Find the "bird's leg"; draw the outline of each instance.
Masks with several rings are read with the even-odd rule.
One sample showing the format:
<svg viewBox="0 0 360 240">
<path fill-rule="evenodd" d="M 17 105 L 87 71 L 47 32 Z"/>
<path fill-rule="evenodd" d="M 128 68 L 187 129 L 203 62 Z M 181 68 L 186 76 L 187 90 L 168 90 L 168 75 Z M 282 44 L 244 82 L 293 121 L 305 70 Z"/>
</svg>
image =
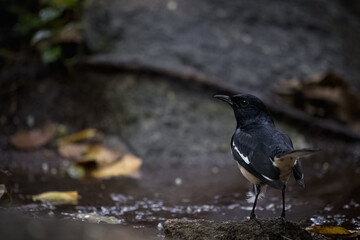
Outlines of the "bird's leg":
<svg viewBox="0 0 360 240">
<path fill-rule="evenodd" d="M 285 192 L 286 186 L 284 183 L 282 190 L 282 201 L 283 205 L 281 217 L 284 221 L 285 219 Z"/>
<path fill-rule="evenodd" d="M 256 195 L 255 198 L 252 210 L 250 215 L 250 219 L 254 219 L 256 218 L 255 211 L 256 206 L 259 194 L 260 194 L 261 187 L 259 183 L 258 185 L 254 185 L 254 190 Z"/>
</svg>

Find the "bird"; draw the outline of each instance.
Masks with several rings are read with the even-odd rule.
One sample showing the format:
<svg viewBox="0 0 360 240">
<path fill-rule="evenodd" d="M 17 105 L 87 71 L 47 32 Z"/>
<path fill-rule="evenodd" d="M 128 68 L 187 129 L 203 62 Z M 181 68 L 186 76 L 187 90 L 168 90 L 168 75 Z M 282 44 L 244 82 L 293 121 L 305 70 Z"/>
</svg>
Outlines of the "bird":
<svg viewBox="0 0 360 240">
<path fill-rule="evenodd" d="M 231 148 L 232 154 L 238 165 L 242 174 L 253 186 L 255 197 L 250 217 L 250 219 L 256 219 L 255 210 L 258 198 L 261 191 L 267 185 L 271 187 L 282 191 L 282 208 L 281 219 L 285 219 L 285 191 L 287 183 L 291 175 L 293 175 L 297 183 L 304 188 L 304 176 L 301 162 L 299 158 L 310 155 L 320 150 L 316 149 L 294 149 L 292 141 L 288 135 L 277 129 L 271 115 L 263 102 L 256 96 L 249 94 L 238 94 L 233 96 L 221 95 L 215 95 L 214 97 L 227 103 L 232 107 L 236 120 L 236 128 L 231 140 Z"/>
</svg>

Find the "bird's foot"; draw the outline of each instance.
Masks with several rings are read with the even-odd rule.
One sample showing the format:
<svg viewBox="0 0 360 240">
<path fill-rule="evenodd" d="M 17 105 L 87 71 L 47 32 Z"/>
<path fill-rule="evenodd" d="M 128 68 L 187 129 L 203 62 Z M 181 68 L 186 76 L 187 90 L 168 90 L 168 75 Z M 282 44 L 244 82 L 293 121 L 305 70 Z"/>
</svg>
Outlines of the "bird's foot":
<svg viewBox="0 0 360 240">
<path fill-rule="evenodd" d="M 285 214 L 284 211 L 278 219 L 282 221 L 284 224 L 286 221 Z"/>
<path fill-rule="evenodd" d="M 250 218 L 251 221 L 255 221 L 256 222 L 260 225 L 261 225 L 261 222 L 260 221 L 254 213 L 251 213 Z"/>
</svg>

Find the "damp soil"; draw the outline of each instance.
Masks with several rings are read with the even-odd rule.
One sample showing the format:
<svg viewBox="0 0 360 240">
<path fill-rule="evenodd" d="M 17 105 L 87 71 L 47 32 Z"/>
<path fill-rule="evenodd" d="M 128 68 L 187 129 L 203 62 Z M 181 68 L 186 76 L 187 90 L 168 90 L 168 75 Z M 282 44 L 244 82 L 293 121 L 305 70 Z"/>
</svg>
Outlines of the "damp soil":
<svg viewBox="0 0 360 240">
<path fill-rule="evenodd" d="M 242 221 L 248 219 L 252 204 L 247 201 L 247 194 L 251 186 L 241 175 L 230 153 L 229 143 L 235 123 L 231 109 L 211 97 L 216 90 L 188 84 L 164 77 L 142 74 L 83 72 L 79 71 L 72 76 L 72 88 L 57 83 L 57 92 L 54 102 L 50 103 L 44 100 L 42 104 L 56 104 L 56 108 L 49 119 L 65 124 L 73 131 L 91 127 L 99 129 L 105 134 L 105 138 L 117 138 L 126 144 L 129 149 L 143 160 L 140 178 L 119 177 L 105 180 L 91 179 L 73 179 L 66 175 L 66 168 L 72 163 L 63 159 L 52 144 L 30 152 L 19 151 L 7 144 L 7 134 L 1 136 L 1 168 L 9 171 L 11 176 L 1 173 L 1 180 L 6 183 L 11 193 L 13 203 L 1 209 L 23 213 L 36 217 L 89 222 L 95 215 L 95 221 L 101 221 L 99 217 L 115 217 L 115 223 L 141 232 L 152 238 L 163 238 L 163 223 L 168 219 L 178 218 L 185 219 L 203 219 L 219 221 Z M 303 160 L 306 188 L 302 189 L 291 179 L 286 196 L 287 219 L 296 222 L 305 227 L 315 224 L 325 224 L 338 225 L 351 229 L 360 229 L 360 181 L 358 177 L 360 173 L 360 143 L 329 137 L 324 133 L 314 133 L 306 131 L 306 127 L 293 122 L 285 122 L 275 117 L 277 125 L 292 137 L 295 147 L 313 147 L 320 148 L 321 152 Z M 56 207 L 32 201 L 32 196 L 43 191 L 77 190 L 81 197 L 77 206 L 60 206 Z M 281 212 L 281 191 L 269 188 L 264 198 L 259 201 L 256 213 L 259 218 L 278 218 Z M 85 90 L 77 86 L 82 86 L 83 81 L 87 81 L 91 87 Z"/>
</svg>

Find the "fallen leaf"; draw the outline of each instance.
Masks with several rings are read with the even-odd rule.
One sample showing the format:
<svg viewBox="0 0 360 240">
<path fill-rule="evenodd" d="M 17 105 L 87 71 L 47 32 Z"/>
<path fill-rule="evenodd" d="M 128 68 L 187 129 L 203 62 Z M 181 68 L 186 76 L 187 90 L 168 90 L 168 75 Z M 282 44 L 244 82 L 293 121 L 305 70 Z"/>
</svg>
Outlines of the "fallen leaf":
<svg viewBox="0 0 360 240">
<path fill-rule="evenodd" d="M 93 146 L 89 146 L 84 156 L 83 160 L 79 162 L 80 166 L 82 163 L 91 162 L 95 162 L 97 167 L 101 167 L 102 166 L 107 165 L 117 160 L 121 157 L 121 154 L 99 145 L 91 145 Z"/>
<path fill-rule="evenodd" d="M 37 201 L 37 200 L 53 205 L 63 205 L 67 204 L 76 205 L 78 202 L 78 192 L 76 191 L 67 191 L 63 192 L 57 191 L 50 191 L 52 192 L 47 192 L 32 196 L 33 201 Z"/>
<path fill-rule="evenodd" d="M 88 144 L 74 144 L 68 143 L 70 144 L 60 144 L 58 148 L 60 154 L 65 157 L 69 158 L 73 158 L 78 161 L 80 161 L 83 157 L 84 155 L 87 151 L 89 147 Z"/>
<path fill-rule="evenodd" d="M 108 147 L 86 143 L 72 143 L 75 141 L 93 137 L 99 133 L 94 129 L 89 129 L 63 138 L 59 143 L 59 152 L 62 156 L 76 160 L 76 165 L 70 166 L 67 170 L 68 176 L 75 178 L 93 177 L 94 178 L 107 178 L 124 175 L 128 176 L 137 177 L 138 175 L 138 170 L 141 165 L 142 160 L 129 153 L 124 145 L 119 141 L 113 139 L 108 142 Z"/>
<path fill-rule="evenodd" d="M 353 238 L 357 236 L 358 236 L 359 232 L 357 231 L 352 230 L 348 230 L 342 227 L 338 226 L 328 226 L 317 225 L 310 227 L 306 228 L 306 230 L 311 232 L 313 233 L 325 235 L 325 236 L 335 238 Z"/>
<path fill-rule="evenodd" d="M 41 147 L 45 145 L 54 137 L 56 130 L 56 124 L 52 123 L 49 123 L 40 128 L 33 129 L 28 131 L 22 130 L 19 131 L 10 137 L 10 141 L 12 145 L 19 149 L 28 150 L 35 149 Z"/>
<path fill-rule="evenodd" d="M 74 143 L 77 142 L 93 138 L 99 135 L 101 133 L 94 129 L 87 129 L 82 131 L 63 137 L 58 140 L 59 145 L 64 144 Z"/>
<path fill-rule="evenodd" d="M 91 171 L 91 176 L 95 178 L 107 178 L 124 175 L 136 177 L 138 173 L 138 170 L 142 163 L 141 159 L 134 156 L 135 155 L 129 154 L 125 154 L 120 161 L 114 163 L 95 170 Z"/>
<path fill-rule="evenodd" d="M 345 79 L 338 75 L 333 73 L 328 73 L 328 74 L 316 76 L 310 78 L 304 81 L 297 80 L 295 79 L 281 82 L 275 87 L 275 91 L 285 103 L 317 117 L 333 119 L 343 124 L 348 124 L 354 131 L 360 131 L 360 101 L 359 94 L 349 86 Z"/>
<path fill-rule="evenodd" d="M 105 165 L 112 163 L 121 158 L 124 154 L 123 152 L 114 150 L 104 147 L 100 145 L 84 144 L 60 144 L 59 147 L 59 153 L 63 156 L 68 158 L 72 158 L 76 160 L 78 165 L 87 168 L 98 168 Z"/>
</svg>

